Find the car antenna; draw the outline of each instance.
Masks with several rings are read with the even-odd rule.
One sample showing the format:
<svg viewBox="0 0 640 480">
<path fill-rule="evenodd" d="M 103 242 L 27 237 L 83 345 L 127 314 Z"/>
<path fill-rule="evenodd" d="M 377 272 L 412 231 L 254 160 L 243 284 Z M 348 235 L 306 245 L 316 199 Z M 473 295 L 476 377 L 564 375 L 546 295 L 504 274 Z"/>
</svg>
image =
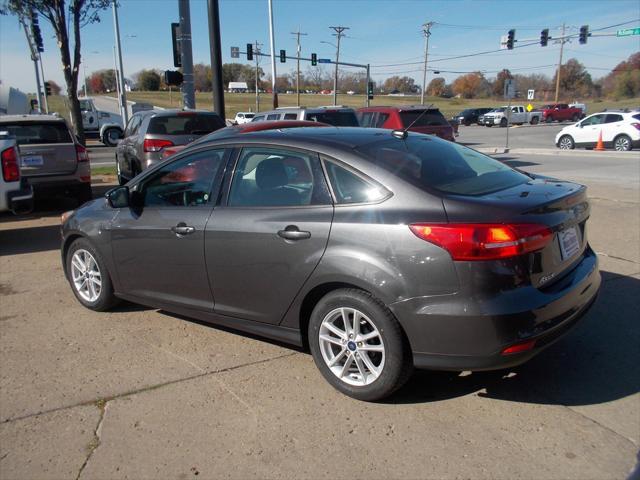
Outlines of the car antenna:
<svg viewBox="0 0 640 480">
<path fill-rule="evenodd" d="M 397 129 L 392 131 L 392 135 L 396 138 L 403 139 L 407 138 L 408 134 L 408 130 L 430 109 L 435 105 L 431 103 L 416 117 L 410 125 L 403 129 Z"/>
</svg>

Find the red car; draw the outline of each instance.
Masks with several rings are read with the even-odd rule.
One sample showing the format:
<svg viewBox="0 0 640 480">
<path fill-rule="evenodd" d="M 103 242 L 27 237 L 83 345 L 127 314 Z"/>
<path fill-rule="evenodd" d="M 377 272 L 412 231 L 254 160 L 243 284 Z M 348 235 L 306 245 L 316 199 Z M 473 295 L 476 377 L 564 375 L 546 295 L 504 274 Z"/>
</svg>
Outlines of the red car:
<svg viewBox="0 0 640 480">
<path fill-rule="evenodd" d="M 553 104 L 547 105 L 541 108 L 543 121 L 545 121 L 549 123 L 555 121 L 570 121 L 576 122 L 582 118 L 582 110 L 579 108 L 571 107 L 567 104 L 557 103 L 559 104 Z"/>
<path fill-rule="evenodd" d="M 368 127 L 390 129 L 392 130 L 409 128 L 409 130 L 419 133 L 435 135 L 443 139 L 451 141 L 455 141 L 454 134 L 454 128 L 437 108 L 428 108 L 422 105 L 417 106 L 389 107 L 381 106 L 360 108 L 357 113 L 358 119 L 361 127 Z"/>
</svg>

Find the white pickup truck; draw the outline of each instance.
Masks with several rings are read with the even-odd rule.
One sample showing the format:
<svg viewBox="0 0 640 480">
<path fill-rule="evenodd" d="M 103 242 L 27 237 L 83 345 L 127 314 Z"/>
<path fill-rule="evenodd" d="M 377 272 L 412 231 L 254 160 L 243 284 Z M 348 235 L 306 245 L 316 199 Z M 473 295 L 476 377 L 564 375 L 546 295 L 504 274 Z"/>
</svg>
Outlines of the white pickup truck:
<svg viewBox="0 0 640 480">
<path fill-rule="evenodd" d="M 0 174 L 0 212 L 9 211 L 13 212 L 14 214 L 27 213 L 31 211 L 33 207 L 33 193 L 32 188 L 21 174 L 20 167 L 20 156 L 15 137 L 11 136 L 8 131 L 0 131 L 0 157 L 2 174 Z"/>
<path fill-rule="evenodd" d="M 124 129 L 121 116 L 109 112 L 97 110 L 92 98 L 87 97 L 79 99 L 83 120 L 84 133 L 89 137 L 99 138 L 101 142 L 108 146 L 114 147 L 123 136 Z"/>
<path fill-rule="evenodd" d="M 480 117 L 478 123 L 490 127 L 497 125 L 505 127 L 509 124 L 521 125 L 525 123 L 529 123 L 532 125 L 539 123 L 542 117 L 542 113 L 539 111 L 535 111 L 527 112 L 524 106 L 515 106 L 503 106 L 495 109 L 487 113 Z"/>
</svg>

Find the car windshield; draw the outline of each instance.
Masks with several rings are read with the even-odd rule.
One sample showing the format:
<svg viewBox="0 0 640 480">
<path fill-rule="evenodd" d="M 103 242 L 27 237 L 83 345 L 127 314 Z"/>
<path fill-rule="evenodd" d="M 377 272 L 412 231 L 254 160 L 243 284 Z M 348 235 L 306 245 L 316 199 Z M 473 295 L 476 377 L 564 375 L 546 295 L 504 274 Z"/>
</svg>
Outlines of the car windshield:
<svg viewBox="0 0 640 480">
<path fill-rule="evenodd" d="M 307 120 L 325 123 L 336 126 L 360 126 L 354 111 L 327 111 L 325 112 L 321 112 L 307 113 L 306 118 Z"/>
<path fill-rule="evenodd" d="M 70 133 L 66 125 L 61 122 L 18 122 L 14 123 L 9 123 L 1 124 L 0 129 L 9 131 L 9 134 L 15 136 L 16 140 L 19 145 L 36 144 L 49 144 L 72 143 L 73 141 Z"/>
<path fill-rule="evenodd" d="M 496 108 L 490 111 L 492 112 L 496 112 L 496 113 L 500 112 L 504 112 L 507 108 L 508 107 L 500 107 Z"/>
<path fill-rule="evenodd" d="M 370 161 L 415 186 L 426 191 L 434 189 L 444 193 L 473 196 L 504 190 L 527 182 L 530 178 L 498 161 L 469 148 L 428 136 L 413 134 L 402 140 L 392 138 L 363 145 L 356 149 Z"/>
<path fill-rule="evenodd" d="M 425 110 L 412 110 L 408 111 L 403 111 L 399 113 L 404 127 L 406 128 L 411 125 L 414 127 L 441 126 L 448 126 L 449 124 L 439 110 L 427 110 L 425 114 Z"/>
<path fill-rule="evenodd" d="M 459 116 L 463 116 L 468 115 L 473 113 L 473 110 L 471 109 L 467 109 L 462 111 L 459 113 Z"/>
<path fill-rule="evenodd" d="M 173 115 L 162 115 L 153 117 L 150 122 L 147 133 L 151 134 L 168 135 L 204 135 L 225 127 L 225 123 L 221 120 L 219 116 L 214 114 L 198 114 L 186 112 Z"/>
<path fill-rule="evenodd" d="M 254 118 L 255 114 L 251 113 L 245 113 L 244 116 L 246 118 Z"/>
</svg>

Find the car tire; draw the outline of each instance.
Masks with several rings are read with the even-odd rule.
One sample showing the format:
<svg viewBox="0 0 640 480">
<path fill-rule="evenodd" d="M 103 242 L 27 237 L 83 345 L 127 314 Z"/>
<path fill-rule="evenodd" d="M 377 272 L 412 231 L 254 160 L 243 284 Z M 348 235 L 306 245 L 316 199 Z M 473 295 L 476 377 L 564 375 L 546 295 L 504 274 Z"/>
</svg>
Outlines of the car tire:
<svg viewBox="0 0 640 480">
<path fill-rule="evenodd" d="M 93 195 L 91 185 L 90 183 L 85 183 L 78 188 L 75 196 L 79 206 L 93 199 Z"/>
<path fill-rule="evenodd" d="M 112 283 L 105 263 L 99 253 L 87 239 L 79 238 L 72 243 L 67 251 L 65 260 L 67 277 L 75 296 L 83 306 L 95 311 L 107 311 L 120 301 L 114 296 Z"/>
<path fill-rule="evenodd" d="M 122 176 L 121 171 L 120 163 L 118 158 L 116 155 L 116 164 L 117 180 L 119 185 L 122 186 L 126 184 L 128 182 L 127 179 Z"/>
<path fill-rule="evenodd" d="M 622 134 L 617 136 L 614 140 L 613 144 L 616 151 L 630 151 L 632 148 L 632 142 L 630 137 L 626 135 Z"/>
<path fill-rule="evenodd" d="M 501 119 L 500 123 L 500 127 L 503 127 L 501 128 L 507 127 L 508 123 L 508 120 L 506 118 L 502 118 L 504 119 Z"/>
<path fill-rule="evenodd" d="M 539 123 L 539 117 L 535 116 L 533 118 L 532 116 L 530 123 L 531 125 L 535 125 Z"/>
<path fill-rule="evenodd" d="M 571 150 L 575 148 L 575 143 L 573 139 L 570 135 L 563 135 L 558 141 L 558 148 L 562 149 L 563 150 Z"/>
<path fill-rule="evenodd" d="M 413 366 L 410 348 L 399 324 L 389 309 L 379 300 L 370 294 L 359 289 L 340 289 L 329 293 L 318 302 L 311 315 L 308 331 L 308 338 L 310 349 L 317 367 L 328 382 L 339 391 L 351 397 L 365 401 L 377 401 L 389 396 L 403 385 L 411 375 Z M 355 327 L 353 319 L 357 318 L 357 333 L 343 322 L 346 314 L 348 324 Z M 363 334 L 367 337 L 359 341 Z"/>
<path fill-rule="evenodd" d="M 580 115 L 576 114 L 574 114 L 571 121 L 574 123 L 578 122 L 580 119 Z"/>
<path fill-rule="evenodd" d="M 103 135 L 102 142 L 109 147 L 113 147 L 117 146 L 118 140 L 122 137 L 122 133 L 119 129 L 115 128 L 110 128 L 106 130 Z"/>
<path fill-rule="evenodd" d="M 471 126 L 471 122 L 470 121 L 466 121 L 462 124 L 467 127 Z"/>
<path fill-rule="evenodd" d="M 551 123 L 553 122 L 553 118 L 551 116 L 547 116 L 545 119 L 546 124 L 547 123 Z"/>
</svg>

